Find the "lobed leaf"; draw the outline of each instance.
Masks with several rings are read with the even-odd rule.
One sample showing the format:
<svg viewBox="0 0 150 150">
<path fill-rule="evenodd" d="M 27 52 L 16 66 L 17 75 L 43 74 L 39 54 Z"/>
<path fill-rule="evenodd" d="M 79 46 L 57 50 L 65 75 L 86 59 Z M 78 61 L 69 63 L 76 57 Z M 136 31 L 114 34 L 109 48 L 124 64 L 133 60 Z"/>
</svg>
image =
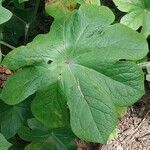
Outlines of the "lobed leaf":
<svg viewBox="0 0 150 150">
<path fill-rule="evenodd" d="M 69 18 L 60 18 L 55 20 L 49 33 L 45 35 L 39 35 L 30 43 L 26 46 L 22 46 L 14 50 L 7 55 L 1 64 L 15 71 L 16 71 L 7 81 L 2 92 L 2 99 L 9 104 L 16 104 L 22 101 L 30 95 L 36 92 L 36 97 L 32 104 L 32 111 L 35 117 L 42 122 L 48 127 L 66 124 L 62 117 L 66 114 L 63 114 L 59 107 L 63 108 L 67 104 L 70 111 L 70 121 L 73 132 L 80 138 L 87 141 L 102 143 L 106 143 L 107 139 L 114 130 L 118 122 L 118 107 L 126 107 L 131 105 L 139 99 L 144 93 L 144 76 L 142 70 L 134 62 L 145 57 L 148 51 L 148 46 L 146 40 L 142 35 L 123 25 L 119 24 L 112 25 L 114 19 L 114 15 L 108 8 L 101 6 L 82 4 L 79 10 L 70 12 Z M 60 122 L 54 117 L 59 116 Z M 18 92 L 12 95 L 14 90 Z M 52 120 L 55 121 L 51 124 L 50 124 Z"/>
<path fill-rule="evenodd" d="M 150 33 L 150 25 L 149 27 L 150 21 L 150 4 L 149 0 L 125 0 L 127 1 L 121 0 L 114 0 L 114 2 L 119 9 L 124 12 L 128 12 L 127 13 L 121 20 L 121 24 L 122 23 L 130 27 L 135 30 L 136 30 L 140 27 L 142 26 L 142 30 L 141 32 L 147 37 Z"/>
</svg>

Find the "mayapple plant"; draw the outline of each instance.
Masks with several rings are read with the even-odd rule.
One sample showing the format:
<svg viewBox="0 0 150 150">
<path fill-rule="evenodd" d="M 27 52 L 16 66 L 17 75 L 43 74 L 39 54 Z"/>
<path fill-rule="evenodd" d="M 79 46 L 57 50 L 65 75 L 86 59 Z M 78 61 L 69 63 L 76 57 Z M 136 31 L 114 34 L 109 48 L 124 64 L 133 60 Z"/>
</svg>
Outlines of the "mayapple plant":
<svg viewBox="0 0 150 150">
<path fill-rule="evenodd" d="M 110 135 L 118 124 L 118 119 L 119 115 L 118 108 L 122 108 L 130 106 L 138 100 L 144 93 L 144 75 L 141 69 L 135 62 L 145 57 L 148 52 L 148 47 L 147 42 L 144 36 L 124 25 L 119 23 L 113 24 L 115 17 L 110 8 L 93 4 L 81 3 L 81 5 L 70 11 L 62 9 L 61 10 L 60 5 L 51 5 L 50 7 L 48 2 L 46 5 L 46 11 L 54 17 L 54 21 L 50 29 L 49 33 L 37 36 L 33 41 L 24 46 L 17 47 L 5 57 L 1 64 L 15 72 L 8 79 L 5 84 L 1 94 L 1 98 L 7 105 L 15 105 L 22 102 L 31 95 L 35 94 L 35 97 L 31 105 L 31 111 L 35 118 L 50 129 L 65 127 L 68 123 L 69 119 L 73 133 L 82 140 L 100 143 L 106 143 Z M 28 133 L 28 130 L 24 130 Z"/>
</svg>

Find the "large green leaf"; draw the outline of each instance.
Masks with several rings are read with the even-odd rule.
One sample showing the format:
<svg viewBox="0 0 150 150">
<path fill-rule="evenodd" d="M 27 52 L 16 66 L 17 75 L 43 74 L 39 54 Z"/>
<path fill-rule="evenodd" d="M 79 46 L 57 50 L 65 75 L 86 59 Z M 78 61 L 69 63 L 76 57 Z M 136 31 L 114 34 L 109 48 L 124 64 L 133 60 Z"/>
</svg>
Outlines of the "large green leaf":
<svg viewBox="0 0 150 150">
<path fill-rule="evenodd" d="M 5 104 L 1 101 L 0 102 L 0 125 L 2 134 L 8 139 L 9 138 L 13 137 L 16 133 L 19 128 L 26 123 L 26 119 L 30 117 L 31 117 L 30 108 L 30 101 L 26 101 L 20 104 L 14 106 L 10 106 Z"/>
<path fill-rule="evenodd" d="M 142 26 L 142 33 L 147 37 L 150 33 L 150 2 L 149 0 L 113 0 L 119 9 L 124 12 L 128 12 L 128 14 L 124 16 L 121 20 L 121 24 L 122 23 L 136 30 L 140 27 Z"/>
<path fill-rule="evenodd" d="M 49 150 L 51 147 L 51 150 L 70 150 L 68 149 L 72 150 L 75 148 L 74 139 L 74 135 L 70 130 L 70 128 L 63 128 L 52 130 L 47 129 L 39 122 L 33 118 L 33 119 L 28 120 L 29 126 L 32 129 L 26 128 L 28 127 L 23 127 L 19 129 L 18 133 L 20 137 L 26 141 L 31 141 L 31 145 L 30 143 L 26 148 L 28 150 Z"/>
<path fill-rule="evenodd" d="M 7 141 L 1 133 L 0 134 L 0 149 L 3 150 L 8 150 L 8 148 L 13 144 L 11 144 L 8 142 Z"/>
<path fill-rule="evenodd" d="M 7 21 L 12 17 L 12 13 L 8 10 L 2 6 L 2 0 L 0 0 L 0 24 L 2 24 Z"/>
<path fill-rule="evenodd" d="M 37 95 L 33 103 L 32 108 L 33 113 L 38 120 L 42 121 L 45 125 L 50 126 L 50 121 L 56 116 L 54 112 L 58 115 L 63 118 L 62 111 L 58 110 L 58 108 L 63 106 L 60 102 L 68 104 L 70 112 L 70 120 L 73 131 L 79 138 L 88 141 L 105 143 L 118 122 L 117 117 L 118 107 L 123 107 L 131 105 L 139 99 L 144 93 L 144 79 L 142 71 L 134 62 L 146 56 L 148 49 L 147 43 L 145 39 L 142 35 L 123 25 L 119 24 L 112 25 L 114 20 L 114 16 L 108 8 L 102 6 L 90 5 L 86 5 L 82 4 L 79 10 L 72 11 L 69 18 L 56 19 L 51 27 L 51 31 L 47 34 L 38 36 L 30 43 L 26 46 L 22 46 L 9 53 L 2 62 L 3 65 L 11 69 L 17 71 L 7 81 L 2 92 L 2 99 L 9 104 L 16 104 L 22 101 L 27 97 L 37 91 Z M 47 105 L 40 114 L 41 108 L 44 104 Z M 42 118 L 42 114 L 48 115 Z M 18 92 L 13 93 L 14 90 Z M 61 97 L 64 95 L 63 100 Z"/>
</svg>

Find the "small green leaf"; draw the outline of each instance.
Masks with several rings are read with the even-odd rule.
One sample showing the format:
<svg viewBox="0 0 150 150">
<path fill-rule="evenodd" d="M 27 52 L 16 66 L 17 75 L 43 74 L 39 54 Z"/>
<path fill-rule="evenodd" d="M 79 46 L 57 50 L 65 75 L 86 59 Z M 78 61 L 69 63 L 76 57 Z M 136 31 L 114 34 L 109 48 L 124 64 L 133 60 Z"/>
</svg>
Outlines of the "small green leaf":
<svg viewBox="0 0 150 150">
<path fill-rule="evenodd" d="M 12 17 L 12 13 L 7 9 L 2 6 L 2 0 L 0 0 L 0 24 L 2 24 L 6 22 Z"/>
<path fill-rule="evenodd" d="M 27 146 L 26 149 L 29 150 L 49 150 L 50 147 L 51 149 L 52 150 L 61 150 L 59 149 L 66 150 L 74 150 L 75 148 L 74 140 L 74 136 L 70 130 L 71 129 L 65 128 L 67 129 L 58 129 L 50 131 L 51 130 L 44 131 L 40 129 L 38 129 L 30 130 L 29 128 L 25 127 L 21 127 L 18 132 L 19 136 L 24 140 L 27 141 L 31 141 L 32 143 Z"/>
<path fill-rule="evenodd" d="M 36 130 L 31 130 L 27 127 L 23 126 L 25 127 L 21 127 L 18 131 L 19 136 L 24 140 L 27 141 L 31 141 L 35 142 L 46 141 L 49 137 L 51 135 L 47 134 L 47 132 L 46 131 Z"/>
<path fill-rule="evenodd" d="M 122 11 L 125 12 L 129 13 L 128 14 L 124 16 L 121 20 L 121 24 L 122 23 L 130 27 L 135 30 L 136 30 L 140 27 L 142 26 L 142 30 L 141 32 L 147 37 L 150 33 L 150 2 L 149 0 L 125 0 L 127 1 L 123 0 L 113 0 L 118 8 Z"/>
<path fill-rule="evenodd" d="M 48 128 L 43 125 L 45 124 L 43 124 L 35 118 L 32 118 L 27 120 L 28 124 L 28 126 L 31 128 L 29 129 L 35 130 L 39 130 L 46 131 L 50 130 Z"/>
<path fill-rule="evenodd" d="M 78 2 L 80 4 L 85 4 L 85 3 L 89 4 L 100 5 L 100 0 L 56 0 L 54 1 L 48 0 L 46 4 L 46 10 L 49 15 L 51 15 L 56 18 L 60 18 L 65 17 L 69 15 L 71 11 L 75 10 L 77 7 Z"/>
<path fill-rule="evenodd" d="M 11 106 L 4 104 L 1 100 L 0 102 L 0 125 L 2 134 L 8 139 L 14 136 L 19 128 L 23 125 L 25 124 L 27 118 L 31 116 L 30 109 L 30 101 L 27 101 L 18 105 L 12 106 Z"/>
<path fill-rule="evenodd" d="M 8 150 L 8 149 L 12 144 L 8 142 L 7 141 L 4 136 L 0 133 L 0 149 L 3 150 Z"/>
</svg>

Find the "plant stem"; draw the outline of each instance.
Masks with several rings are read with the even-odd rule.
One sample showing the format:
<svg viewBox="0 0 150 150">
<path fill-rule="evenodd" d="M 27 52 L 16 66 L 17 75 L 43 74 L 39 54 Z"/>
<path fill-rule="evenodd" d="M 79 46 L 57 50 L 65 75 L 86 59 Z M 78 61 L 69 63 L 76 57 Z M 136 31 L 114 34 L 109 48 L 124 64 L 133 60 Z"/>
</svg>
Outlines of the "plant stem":
<svg viewBox="0 0 150 150">
<path fill-rule="evenodd" d="M 30 23 L 27 23 L 25 26 L 25 31 L 24 40 L 24 44 L 26 44 L 28 40 L 28 34 L 30 26 Z"/>
<path fill-rule="evenodd" d="M 40 3 L 40 0 L 37 0 L 33 14 L 29 23 L 27 23 L 25 27 L 25 31 L 24 44 L 26 44 L 28 40 L 28 35 L 29 29 L 36 16 Z"/>
<path fill-rule="evenodd" d="M 10 48 L 10 49 L 14 49 L 15 47 L 3 41 L 0 41 L 0 44 L 4 45 Z"/>
<path fill-rule="evenodd" d="M 28 23 L 16 15 L 14 13 L 13 16 L 19 20 L 24 24 L 26 25 Z"/>
<path fill-rule="evenodd" d="M 146 69 L 147 66 L 150 66 L 150 61 L 147 62 L 141 63 L 138 64 L 138 65 L 140 68 L 145 69 Z"/>
<path fill-rule="evenodd" d="M 37 0 L 33 14 L 32 18 L 30 23 L 32 23 L 38 11 L 40 3 L 40 0 Z"/>
</svg>

